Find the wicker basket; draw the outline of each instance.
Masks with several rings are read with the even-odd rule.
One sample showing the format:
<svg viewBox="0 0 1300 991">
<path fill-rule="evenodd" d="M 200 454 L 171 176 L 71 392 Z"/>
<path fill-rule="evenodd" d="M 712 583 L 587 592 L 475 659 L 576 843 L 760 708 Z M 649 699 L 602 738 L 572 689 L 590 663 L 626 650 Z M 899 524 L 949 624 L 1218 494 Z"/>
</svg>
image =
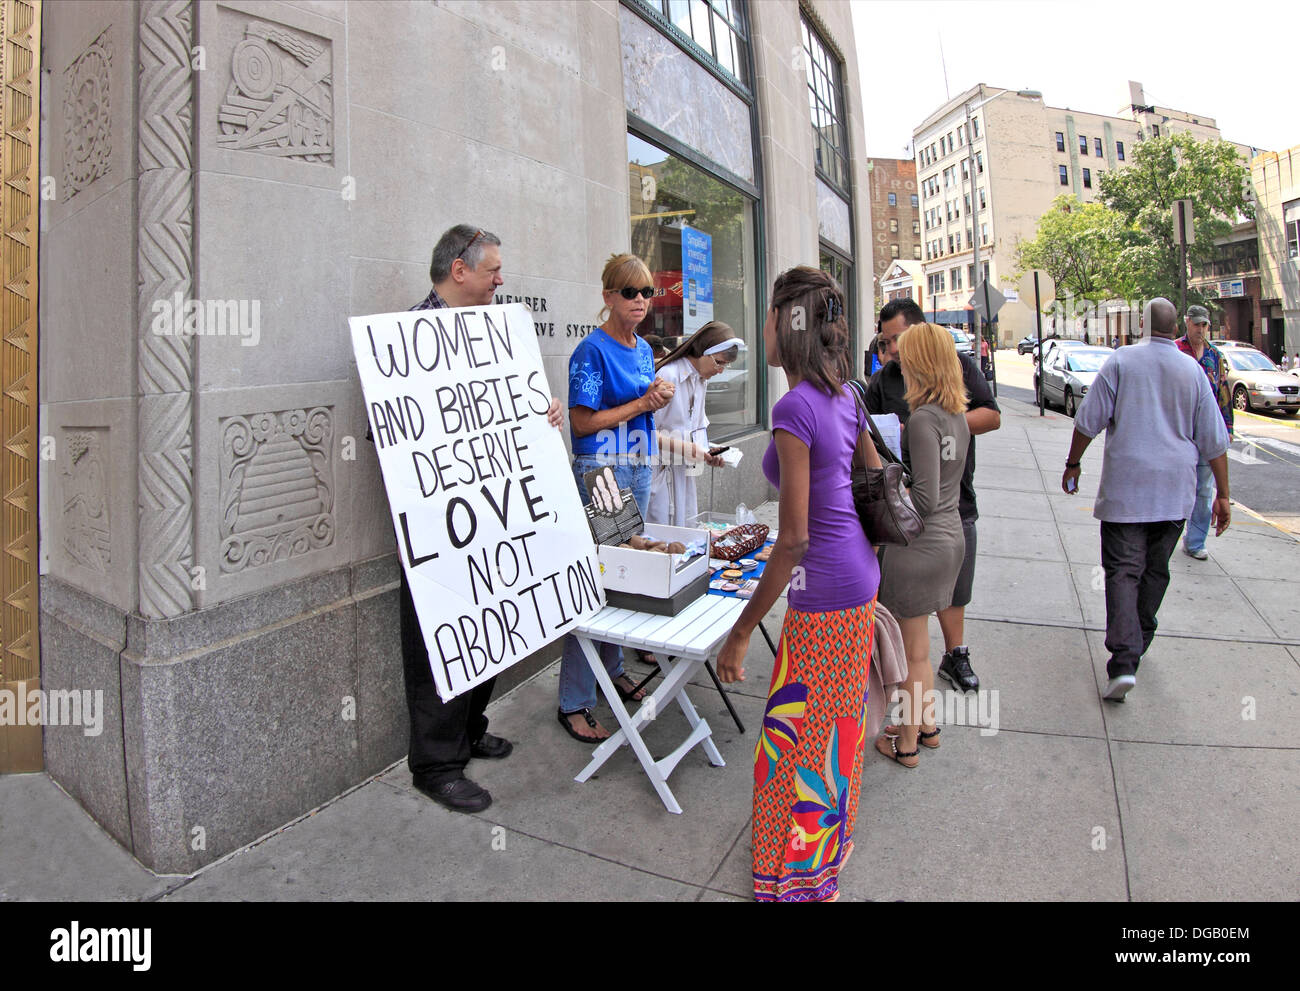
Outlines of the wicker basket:
<svg viewBox="0 0 1300 991">
<path fill-rule="evenodd" d="M 745 556 L 763 546 L 767 539 L 769 527 L 762 524 L 742 524 L 728 529 L 711 537 L 710 555 L 715 558 L 733 561 Z M 728 546 L 719 547 L 719 542 L 730 539 Z"/>
</svg>

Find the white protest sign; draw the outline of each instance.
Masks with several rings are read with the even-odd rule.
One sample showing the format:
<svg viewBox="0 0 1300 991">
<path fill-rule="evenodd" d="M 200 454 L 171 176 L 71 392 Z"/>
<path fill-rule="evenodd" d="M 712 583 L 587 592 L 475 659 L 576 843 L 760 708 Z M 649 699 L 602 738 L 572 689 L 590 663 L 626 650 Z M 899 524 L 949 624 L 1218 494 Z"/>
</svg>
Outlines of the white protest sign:
<svg viewBox="0 0 1300 991">
<path fill-rule="evenodd" d="M 560 434 L 546 422 L 546 411 L 551 400 L 531 316 L 523 304 L 512 304 L 380 314 L 349 319 L 355 356 L 404 568 L 430 657 L 433 680 L 443 701 L 457 696 L 573 629 L 576 621 L 596 614 L 605 602 L 596 552 Z"/>
</svg>

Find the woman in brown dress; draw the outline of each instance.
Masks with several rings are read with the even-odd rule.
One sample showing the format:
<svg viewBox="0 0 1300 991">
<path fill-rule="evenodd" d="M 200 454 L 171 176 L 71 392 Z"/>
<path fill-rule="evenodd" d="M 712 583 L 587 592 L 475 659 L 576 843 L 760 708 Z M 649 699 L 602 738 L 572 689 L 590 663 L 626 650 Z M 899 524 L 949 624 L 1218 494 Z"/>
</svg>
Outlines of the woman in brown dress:
<svg viewBox="0 0 1300 991">
<path fill-rule="evenodd" d="M 914 768 L 919 760 L 918 742 L 932 749 L 940 746 L 933 708 L 934 677 L 929 658 L 928 616 L 951 605 L 952 593 L 964 556 L 964 539 L 958 504 L 970 432 L 966 420 L 967 397 L 960 365 L 950 334 L 939 325 L 924 323 L 910 327 L 898 338 L 899 358 L 911 414 L 906 427 L 911 466 L 913 504 L 926 523 L 923 533 L 908 546 L 889 545 L 883 556 L 879 600 L 899 623 L 908 664 L 907 680 L 900 688 L 903 716 L 898 726 L 887 726 L 875 744 L 878 751 L 905 767 Z"/>
</svg>

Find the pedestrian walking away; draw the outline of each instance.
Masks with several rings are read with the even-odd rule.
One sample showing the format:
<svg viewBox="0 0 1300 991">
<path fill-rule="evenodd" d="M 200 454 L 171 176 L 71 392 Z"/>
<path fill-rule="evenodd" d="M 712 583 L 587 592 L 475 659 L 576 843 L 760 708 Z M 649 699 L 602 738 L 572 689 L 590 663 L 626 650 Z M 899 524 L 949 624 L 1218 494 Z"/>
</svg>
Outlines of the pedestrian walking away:
<svg viewBox="0 0 1300 991">
<path fill-rule="evenodd" d="M 1209 343 L 1210 321 L 1208 310 L 1204 306 L 1195 305 L 1188 308 L 1185 318 L 1185 335 L 1176 341 L 1178 348 L 1196 361 L 1205 372 L 1218 404 L 1231 441 L 1234 425 L 1234 413 L 1228 376 L 1228 365 L 1221 351 Z M 1195 501 L 1182 542 L 1183 552 L 1199 561 L 1209 557 L 1205 545 L 1211 518 L 1211 506 L 1213 499 L 1213 476 L 1208 464 L 1202 460 L 1197 463 Z"/>
<path fill-rule="evenodd" d="M 1115 353 L 1104 363 L 1077 412 L 1061 485 L 1066 494 L 1077 494 L 1083 455 L 1094 436 L 1106 430 L 1102 472 L 1093 514 L 1100 522 L 1106 605 L 1107 684 L 1102 694 L 1107 701 L 1122 702 L 1134 686 L 1139 663 L 1155 637 L 1158 611 L 1169 583 L 1169 559 L 1194 504 L 1196 465 L 1202 460 L 1209 465 L 1217 488 L 1210 512 L 1217 536 L 1227 529 L 1231 516 L 1227 466 L 1228 432 L 1205 373 L 1176 348 L 1177 311 L 1167 299 L 1155 298 L 1145 305 L 1140 325 L 1149 336 Z"/>
</svg>

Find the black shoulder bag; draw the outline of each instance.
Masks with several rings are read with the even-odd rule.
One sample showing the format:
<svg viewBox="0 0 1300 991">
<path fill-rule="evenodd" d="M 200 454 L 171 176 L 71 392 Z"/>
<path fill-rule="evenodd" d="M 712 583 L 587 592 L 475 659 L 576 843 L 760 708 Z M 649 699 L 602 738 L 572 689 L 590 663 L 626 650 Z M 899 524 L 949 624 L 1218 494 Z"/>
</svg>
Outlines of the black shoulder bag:
<svg viewBox="0 0 1300 991">
<path fill-rule="evenodd" d="M 880 468 L 866 468 L 864 454 L 861 465 L 854 465 L 851 472 L 852 492 L 855 507 L 865 535 L 873 547 L 886 544 L 908 545 L 924 531 L 924 521 L 914 507 L 907 490 L 909 479 L 902 464 L 888 448 L 866 409 L 863 401 L 860 382 L 849 382 L 859 410 L 863 413 L 873 440 L 884 466 Z M 857 452 L 862 455 L 862 438 L 859 434 Z"/>
</svg>

